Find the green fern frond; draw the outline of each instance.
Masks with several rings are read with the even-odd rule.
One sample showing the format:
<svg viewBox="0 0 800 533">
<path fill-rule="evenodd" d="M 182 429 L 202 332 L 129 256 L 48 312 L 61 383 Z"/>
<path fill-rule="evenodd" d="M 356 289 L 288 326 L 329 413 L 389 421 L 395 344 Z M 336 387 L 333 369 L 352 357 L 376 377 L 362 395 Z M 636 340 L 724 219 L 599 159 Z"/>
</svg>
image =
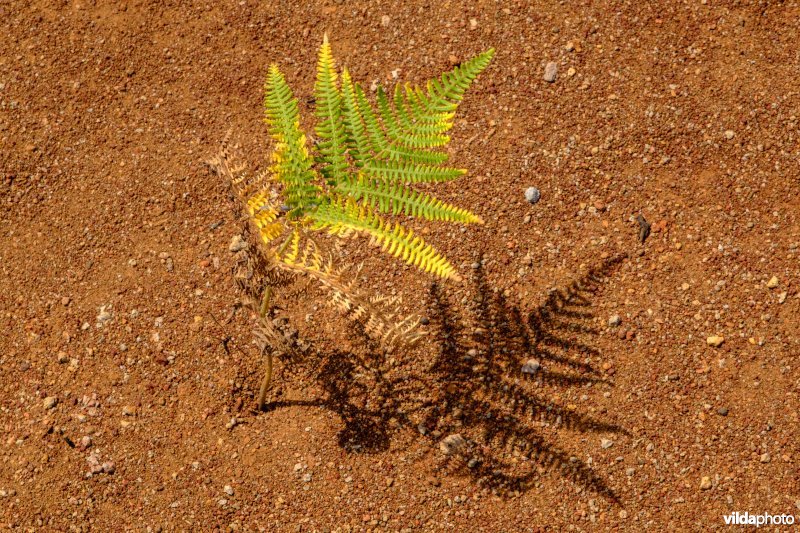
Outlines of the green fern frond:
<svg viewBox="0 0 800 533">
<path fill-rule="evenodd" d="M 356 166 L 359 167 L 363 166 L 365 162 L 371 158 L 370 154 L 372 146 L 369 137 L 366 132 L 362 116 L 357 103 L 356 92 L 352 79 L 347 69 L 343 69 L 341 86 L 343 118 L 347 136 L 347 141 L 350 154 Z"/>
<path fill-rule="evenodd" d="M 370 141 L 372 149 L 376 154 L 381 154 L 389 149 L 389 141 L 385 134 L 371 105 L 368 101 L 360 84 L 355 83 L 354 88 L 357 108 L 363 119 Z M 375 155 L 376 159 L 381 155 Z"/>
<path fill-rule="evenodd" d="M 368 175 L 386 181 L 405 183 L 425 183 L 450 181 L 465 174 L 467 170 L 437 166 L 433 164 L 417 163 L 406 163 L 395 161 L 369 161 L 363 168 L 363 172 Z"/>
<path fill-rule="evenodd" d="M 405 112 L 402 107 L 399 107 L 403 122 L 398 118 L 398 111 L 393 109 L 383 88 L 379 86 L 377 94 L 377 100 L 381 118 L 389 136 L 392 140 L 406 146 L 429 148 L 443 146 L 449 142 L 449 136 L 443 134 L 451 127 L 443 121 L 431 124 L 420 123 L 414 124 L 411 118 Z M 413 134 L 406 133 L 413 129 Z M 399 101 L 403 99 L 398 95 Z M 398 85 L 396 91 L 400 90 Z"/>
<path fill-rule="evenodd" d="M 286 265 L 306 264 L 301 243 L 309 230 L 325 230 L 342 237 L 355 233 L 367 234 L 385 251 L 425 270 L 445 277 L 458 278 L 455 269 L 443 256 L 404 227 L 384 220 L 380 213 L 464 223 L 482 223 L 478 215 L 410 188 L 411 184 L 449 181 L 465 174 L 466 170 L 444 167 L 449 155 L 440 149 L 449 142 L 455 112 L 466 90 L 491 59 L 494 51 L 486 51 L 422 87 L 409 84 L 395 86 L 392 98 L 379 86 L 375 101 L 371 101 L 362 86 L 354 81 L 347 69 L 342 69 L 340 78 L 326 35 L 319 52 L 314 89 L 317 143 L 314 158 L 308 152 L 306 136 L 300 131 L 298 104 L 277 66 L 271 66 L 266 84 L 265 110 L 271 136 L 277 141 L 270 173 L 248 184 L 246 201 L 251 220 L 258 227 L 263 242 L 272 245 L 273 258 Z M 268 182 L 274 180 L 283 185 L 283 191 L 273 191 Z M 283 193 L 285 208 L 274 203 L 276 194 Z"/>
<path fill-rule="evenodd" d="M 293 210 L 292 216 L 300 216 L 308 205 L 312 204 L 321 191 L 314 183 L 315 175 L 312 169 L 312 159 L 306 147 L 306 136 L 300 131 L 298 104 L 278 67 L 273 64 L 270 68 L 266 83 L 264 104 L 266 121 L 269 126 L 270 135 L 278 142 L 272 156 L 273 162 L 272 171 L 278 180 L 284 184 L 287 205 Z"/>
<path fill-rule="evenodd" d="M 418 120 L 435 123 L 443 119 L 447 122 L 452 121 L 452 116 L 466 91 L 475 79 L 488 65 L 496 51 L 492 48 L 455 67 L 452 71 L 445 73 L 437 79 L 429 80 L 426 85 L 427 91 L 423 94 L 422 90 L 409 92 L 415 96 L 410 99 L 422 108 L 422 115 L 417 115 Z"/>
<path fill-rule="evenodd" d="M 428 220 L 432 220 L 467 223 L 484 223 L 479 217 L 464 209 L 453 206 L 424 193 L 410 189 L 401 184 L 372 180 L 361 174 L 357 182 L 345 182 L 336 187 L 342 192 L 349 195 L 355 200 L 360 201 L 384 213 L 391 213 L 395 215 L 402 213 L 408 216 L 424 218 Z"/>
<path fill-rule="evenodd" d="M 316 222 L 315 229 L 326 229 L 331 235 L 348 236 L 354 232 L 368 234 L 377 245 L 384 251 L 430 273 L 459 281 L 460 277 L 447 259 L 411 231 L 396 223 L 392 224 L 373 212 L 368 206 L 360 205 L 353 199 L 339 198 L 333 202 L 320 206 L 315 210 L 308 213 L 309 218 Z"/>
<path fill-rule="evenodd" d="M 337 86 L 337 75 L 330 45 L 326 34 L 320 49 L 317 70 L 317 77 L 315 88 L 316 116 L 320 120 L 315 130 L 320 140 L 317 146 L 320 156 L 317 161 L 322 164 L 320 170 L 330 185 L 338 183 L 346 178 L 348 166 L 346 156 L 347 142 L 342 115 L 341 95 Z"/>
</svg>

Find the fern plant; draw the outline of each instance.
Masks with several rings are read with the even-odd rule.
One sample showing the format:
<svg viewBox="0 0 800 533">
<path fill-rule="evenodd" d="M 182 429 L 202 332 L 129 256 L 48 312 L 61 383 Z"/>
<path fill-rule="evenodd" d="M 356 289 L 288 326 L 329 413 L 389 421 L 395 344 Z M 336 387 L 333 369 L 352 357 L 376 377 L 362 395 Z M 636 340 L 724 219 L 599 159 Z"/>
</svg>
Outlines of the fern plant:
<svg viewBox="0 0 800 533">
<path fill-rule="evenodd" d="M 413 188 L 413 184 L 452 181 L 467 171 L 444 165 L 449 157 L 442 149 L 450 140 L 447 133 L 452 127 L 456 108 L 474 79 L 486 68 L 494 53 L 493 48 L 467 61 L 421 87 L 412 84 L 396 85 L 390 95 L 379 86 L 373 103 L 359 83 L 353 81 L 346 67 L 339 75 L 326 35 L 319 52 L 314 96 L 317 138 L 311 148 L 308 136 L 301 130 L 298 103 L 277 65 L 271 64 L 265 85 L 264 110 L 269 133 L 275 142 L 270 167 L 252 177 L 230 161 L 227 149 L 211 162 L 216 171 L 230 180 L 255 235 L 262 265 L 261 283 L 249 288 L 251 302 L 261 318 L 261 343 L 268 356 L 268 370 L 259 400 L 262 405 L 271 374 L 271 350 L 282 343 L 267 317 L 271 296 L 280 285 L 276 272 L 313 278 L 332 293 L 331 301 L 347 314 L 365 323 L 365 331 L 389 347 L 399 342 L 412 342 L 418 338 L 416 318 L 399 316 L 395 300 L 369 294 L 356 287 L 314 239 L 314 233 L 325 232 L 340 239 L 363 235 L 386 252 L 434 275 L 460 281 L 458 273 L 446 257 L 397 220 L 401 216 L 460 223 L 483 223 L 477 215 Z"/>
</svg>

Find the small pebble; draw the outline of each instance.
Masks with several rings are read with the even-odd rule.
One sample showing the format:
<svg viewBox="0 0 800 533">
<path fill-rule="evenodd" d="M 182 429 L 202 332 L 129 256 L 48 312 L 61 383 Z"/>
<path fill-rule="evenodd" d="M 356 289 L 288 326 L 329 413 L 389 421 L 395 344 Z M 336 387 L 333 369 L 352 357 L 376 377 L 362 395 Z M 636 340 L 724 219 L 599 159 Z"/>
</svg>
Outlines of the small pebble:
<svg viewBox="0 0 800 533">
<path fill-rule="evenodd" d="M 612 315 L 608 320 L 608 325 L 611 327 L 615 327 L 620 325 L 622 321 L 619 315 Z"/>
<path fill-rule="evenodd" d="M 540 190 L 535 187 L 530 187 L 525 190 L 525 199 L 532 205 L 537 204 L 540 199 Z"/>
<path fill-rule="evenodd" d="M 521 370 L 523 374 L 536 375 L 541 369 L 541 365 L 538 361 L 534 359 L 530 359 L 523 365 Z"/>
<path fill-rule="evenodd" d="M 98 314 L 96 318 L 96 322 L 101 325 L 108 321 L 112 319 L 112 315 L 109 310 L 107 310 L 105 306 L 101 306 Z"/>
<path fill-rule="evenodd" d="M 51 396 L 49 396 L 44 399 L 43 404 L 44 408 L 49 410 L 55 408 L 58 403 L 58 398 Z"/>
<path fill-rule="evenodd" d="M 449 456 L 456 454 L 466 446 L 466 440 L 459 434 L 451 434 L 441 441 L 439 445 L 441 451 L 444 455 Z"/>
<path fill-rule="evenodd" d="M 558 71 L 558 67 L 557 63 L 553 62 L 548 62 L 545 67 L 544 72 L 543 78 L 547 83 L 552 83 L 556 80 Z"/>
<path fill-rule="evenodd" d="M 649 236 L 651 232 L 651 225 L 641 214 L 637 214 L 636 221 L 638 222 L 639 226 L 638 238 L 639 242 L 643 244 Z"/>
<path fill-rule="evenodd" d="M 769 453 L 763 453 L 760 457 L 760 462 L 763 463 L 768 463 L 771 461 L 771 457 Z"/>
<path fill-rule="evenodd" d="M 707 476 L 703 476 L 700 483 L 700 489 L 703 490 L 708 490 L 712 487 L 712 483 L 711 478 Z"/>
<path fill-rule="evenodd" d="M 388 15 L 383 15 L 381 18 L 381 25 L 384 27 L 388 27 L 390 24 L 391 19 L 390 18 Z"/>
<path fill-rule="evenodd" d="M 234 253 L 246 249 L 248 246 L 247 242 L 239 235 L 235 235 L 232 239 L 229 246 L 229 250 Z"/>
<path fill-rule="evenodd" d="M 604 449 L 608 449 L 613 446 L 614 442 L 612 440 L 603 438 L 605 439 L 601 439 L 601 447 Z"/>
<path fill-rule="evenodd" d="M 726 407 L 721 407 L 717 409 L 717 413 L 721 416 L 727 416 L 729 412 L 729 409 Z"/>
<path fill-rule="evenodd" d="M 234 494 L 234 489 L 229 485 L 225 485 L 223 489 L 224 492 L 229 496 L 233 496 Z"/>
<path fill-rule="evenodd" d="M 724 338 L 720 336 L 715 335 L 713 336 L 709 336 L 707 339 L 707 344 L 710 346 L 714 347 L 718 347 L 722 345 L 723 344 L 725 340 Z"/>
<path fill-rule="evenodd" d="M 766 283 L 767 288 L 774 289 L 772 288 L 777 288 L 779 284 L 779 279 L 775 276 L 774 276 Z"/>
<path fill-rule="evenodd" d="M 733 139 L 735 135 L 734 131 L 730 130 L 726 130 L 724 134 L 726 139 L 729 140 Z"/>
</svg>

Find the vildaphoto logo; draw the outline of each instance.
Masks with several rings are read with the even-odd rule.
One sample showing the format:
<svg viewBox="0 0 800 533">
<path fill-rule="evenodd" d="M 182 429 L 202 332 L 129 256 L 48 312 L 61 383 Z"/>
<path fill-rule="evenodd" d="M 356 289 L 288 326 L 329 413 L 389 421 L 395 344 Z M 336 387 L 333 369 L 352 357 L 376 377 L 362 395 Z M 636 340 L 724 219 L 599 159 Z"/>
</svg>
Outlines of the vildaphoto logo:
<svg viewBox="0 0 800 533">
<path fill-rule="evenodd" d="M 792 515 L 771 515 L 766 513 L 757 515 L 746 512 L 742 513 L 738 512 L 723 516 L 726 525 L 754 525 L 757 527 L 764 525 L 793 525 L 795 522 L 795 517 Z"/>
</svg>

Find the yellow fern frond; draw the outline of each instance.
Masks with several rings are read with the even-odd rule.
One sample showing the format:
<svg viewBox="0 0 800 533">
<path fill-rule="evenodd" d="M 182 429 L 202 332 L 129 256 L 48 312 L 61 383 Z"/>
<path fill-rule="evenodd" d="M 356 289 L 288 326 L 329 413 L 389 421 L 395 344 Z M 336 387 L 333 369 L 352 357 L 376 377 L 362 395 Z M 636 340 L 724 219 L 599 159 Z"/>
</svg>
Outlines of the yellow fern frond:
<svg viewBox="0 0 800 533">
<path fill-rule="evenodd" d="M 344 232 L 353 231 L 369 235 L 372 241 L 384 251 L 430 273 L 457 281 L 461 280 L 454 267 L 438 252 L 421 238 L 399 224 L 392 224 L 373 212 L 368 206 L 357 204 L 353 198 L 340 198 L 336 201 L 322 206 L 307 215 L 316 222 L 315 229 L 325 229 L 331 234 L 341 236 Z"/>
</svg>

